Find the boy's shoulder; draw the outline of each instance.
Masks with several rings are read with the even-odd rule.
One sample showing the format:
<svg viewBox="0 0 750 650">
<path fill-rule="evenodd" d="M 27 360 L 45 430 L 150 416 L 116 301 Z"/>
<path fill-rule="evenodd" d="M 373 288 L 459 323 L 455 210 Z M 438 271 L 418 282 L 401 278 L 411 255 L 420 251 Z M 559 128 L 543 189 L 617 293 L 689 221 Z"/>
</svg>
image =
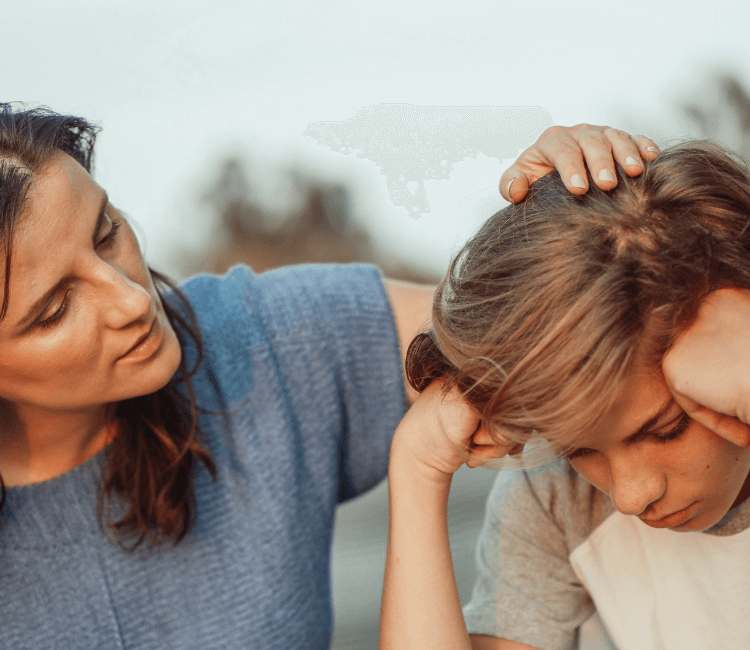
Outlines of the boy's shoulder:
<svg viewBox="0 0 750 650">
<path fill-rule="evenodd" d="M 528 530 L 536 521 L 541 531 L 546 529 L 548 535 L 550 526 L 556 528 L 566 540 L 568 554 L 586 540 L 591 534 L 615 509 L 609 496 L 586 481 L 568 462 L 561 460 L 551 465 L 539 468 L 510 472 L 501 472 L 496 481 L 487 503 L 488 516 L 502 520 L 503 526 L 518 526 Z"/>
</svg>

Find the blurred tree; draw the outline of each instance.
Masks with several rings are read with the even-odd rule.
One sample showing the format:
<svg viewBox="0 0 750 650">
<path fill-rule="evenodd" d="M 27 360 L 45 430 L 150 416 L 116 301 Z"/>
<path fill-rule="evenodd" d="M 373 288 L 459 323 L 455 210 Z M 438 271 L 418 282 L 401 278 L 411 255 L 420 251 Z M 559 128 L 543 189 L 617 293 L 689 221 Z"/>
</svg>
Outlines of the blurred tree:
<svg viewBox="0 0 750 650">
<path fill-rule="evenodd" d="M 373 246 L 370 235 L 352 218 L 350 190 L 344 184 L 321 182 L 300 171 L 290 172 L 296 207 L 283 214 L 275 214 L 258 201 L 242 160 L 232 156 L 222 164 L 218 178 L 202 197 L 215 215 L 218 227 L 206 249 L 183 254 L 182 264 L 185 275 L 201 272 L 222 273 L 235 264 L 245 263 L 258 272 L 289 264 L 336 262 L 363 262 L 377 264 L 387 277 L 419 282 L 437 282 L 433 274 L 390 257 Z"/>
<path fill-rule="evenodd" d="M 719 73 L 714 76 L 712 85 L 718 92 L 708 92 L 701 103 L 683 102 L 680 107 L 684 113 L 695 125 L 703 137 L 709 138 L 733 149 L 746 160 L 750 162 L 750 93 L 737 76 L 729 73 Z"/>
</svg>

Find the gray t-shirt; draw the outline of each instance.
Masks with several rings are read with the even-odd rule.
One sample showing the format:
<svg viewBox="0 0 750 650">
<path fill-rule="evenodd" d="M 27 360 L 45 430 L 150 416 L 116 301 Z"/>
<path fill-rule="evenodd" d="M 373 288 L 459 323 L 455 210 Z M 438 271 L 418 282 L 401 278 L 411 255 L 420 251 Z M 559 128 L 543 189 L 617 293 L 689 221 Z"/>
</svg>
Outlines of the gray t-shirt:
<svg viewBox="0 0 750 650">
<path fill-rule="evenodd" d="M 477 547 L 478 579 L 470 602 L 463 610 L 470 633 L 494 636 L 524 643 L 541 650 L 566 650 L 577 647 L 580 627 L 596 612 L 615 646 L 623 650 L 750 648 L 750 618 L 746 614 L 750 601 L 750 499 L 730 511 L 716 526 L 700 534 L 651 529 L 636 518 L 617 513 L 609 497 L 585 481 L 567 462 L 562 461 L 550 467 L 522 472 L 500 473 L 487 501 L 485 521 Z"/>
</svg>

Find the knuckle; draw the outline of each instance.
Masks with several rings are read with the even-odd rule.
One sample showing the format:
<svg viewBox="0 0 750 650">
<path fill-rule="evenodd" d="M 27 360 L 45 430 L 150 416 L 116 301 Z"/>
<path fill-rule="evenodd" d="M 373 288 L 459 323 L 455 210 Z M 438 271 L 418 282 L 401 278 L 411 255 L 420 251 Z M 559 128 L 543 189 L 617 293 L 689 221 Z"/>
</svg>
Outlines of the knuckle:
<svg viewBox="0 0 750 650">
<path fill-rule="evenodd" d="M 567 134 L 567 128 L 560 126 L 552 126 L 545 129 L 540 136 L 537 141 L 538 142 L 545 140 L 549 140 L 554 141 L 566 136 Z"/>
<path fill-rule="evenodd" d="M 564 137 L 559 140 L 556 144 L 559 149 L 560 153 L 564 155 L 580 155 L 581 150 L 579 145 L 573 138 L 569 137 Z"/>
<path fill-rule="evenodd" d="M 604 131 L 604 135 L 611 140 L 615 139 L 618 140 L 630 141 L 631 139 L 630 135 L 626 132 L 622 130 L 609 127 Z"/>
<path fill-rule="evenodd" d="M 588 145 L 609 145 L 609 140 L 602 132 L 593 130 L 582 132 L 580 138 L 582 142 Z"/>
</svg>

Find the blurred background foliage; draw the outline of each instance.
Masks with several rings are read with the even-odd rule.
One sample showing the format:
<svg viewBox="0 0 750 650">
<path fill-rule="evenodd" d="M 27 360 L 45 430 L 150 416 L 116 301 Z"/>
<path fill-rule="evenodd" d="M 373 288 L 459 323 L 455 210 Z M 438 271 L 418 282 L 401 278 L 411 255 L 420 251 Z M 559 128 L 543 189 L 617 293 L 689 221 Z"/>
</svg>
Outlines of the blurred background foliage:
<svg viewBox="0 0 750 650">
<path fill-rule="evenodd" d="M 259 199 L 247 160 L 231 154 L 220 165 L 213 182 L 200 197 L 215 224 L 211 239 L 199 247 L 180 254 L 181 274 L 185 277 L 199 272 L 222 273 L 238 263 L 248 264 L 257 272 L 291 264 L 364 262 L 377 265 L 386 277 L 422 283 L 435 283 L 438 279 L 435 273 L 389 254 L 375 246 L 366 226 L 357 222 L 352 213 L 351 189 L 343 182 L 331 182 L 316 178 L 311 172 L 292 169 L 281 172 L 288 176 L 291 197 L 287 200 L 285 208 L 271 208 Z"/>
<path fill-rule="evenodd" d="M 709 79 L 708 86 L 701 102 L 689 101 L 681 103 L 681 109 L 703 138 L 715 140 L 739 153 L 746 161 L 750 161 L 750 94 L 737 75 L 727 72 L 717 72 L 714 77 Z"/>
<path fill-rule="evenodd" d="M 211 237 L 194 248 L 182 251 L 178 257 L 179 272 L 184 278 L 198 272 L 223 273 L 237 263 L 246 263 L 258 272 L 290 264 L 337 262 L 363 262 L 377 265 L 386 277 L 416 282 L 435 283 L 439 278 L 434 271 L 411 261 L 402 259 L 375 245 L 367 222 L 355 218 L 352 207 L 352 191 L 345 182 L 320 179 L 309 169 L 291 168 L 279 172 L 286 176 L 290 195 L 283 208 L 270 206 L 260 198 L 247 156 L 228 154 L 208 176 L 214 179 L 200 195 L 201 208 L 214 223 Z M 713 139 L 733 149 L 746 159 L 750 159 L 750 93 L 736 74 L 720 70 L 705 80 L 706 91 L 700 99 L 680 102 L 679 108 L 690 124 L 689 131 L 697 136 Z"/>
</svg>

